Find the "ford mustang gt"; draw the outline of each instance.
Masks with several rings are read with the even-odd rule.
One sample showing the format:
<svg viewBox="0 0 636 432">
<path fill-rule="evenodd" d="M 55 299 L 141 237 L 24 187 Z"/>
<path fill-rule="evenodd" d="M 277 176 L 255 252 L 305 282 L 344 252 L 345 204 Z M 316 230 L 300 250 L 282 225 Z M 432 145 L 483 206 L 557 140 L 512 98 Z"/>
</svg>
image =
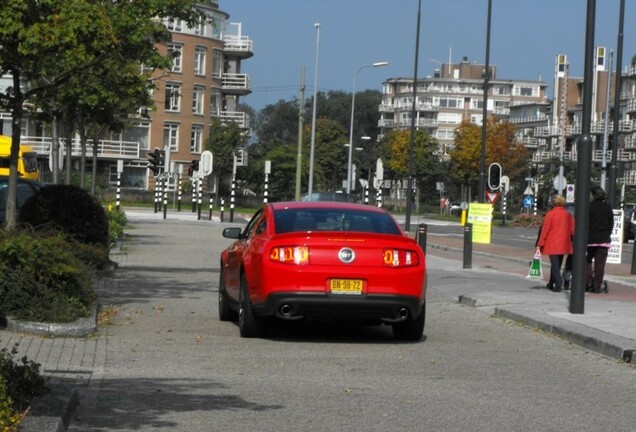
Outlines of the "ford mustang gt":
<svg viewBox="0 0 636 432">
<path fill-rule="evenodd" d="M 265 337 L 271 319 L 296 320 L 349 321 L 366 324 L 390 324 L 397 340 L 417 341 L 422 337 L 425 321 L 426 270 L 423 250 L 414 239 L 406 235 L 389 212 L 381 208 L 354 203 L 314 201 L 268 203 L 256 212 L 245 228 L 231 227 L 223 229 L 223 237 L 236 240 L 221 253 L 218 301 L 219 318 L 223 321 L 237 320 L 241 337 Z"/>
</svg>

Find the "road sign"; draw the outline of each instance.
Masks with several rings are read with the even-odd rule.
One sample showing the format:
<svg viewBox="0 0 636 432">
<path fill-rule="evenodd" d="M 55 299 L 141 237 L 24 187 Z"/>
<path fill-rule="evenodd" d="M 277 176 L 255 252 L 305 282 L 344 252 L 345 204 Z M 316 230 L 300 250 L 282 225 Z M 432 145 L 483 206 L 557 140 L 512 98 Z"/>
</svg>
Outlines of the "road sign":
<svg viewBox="0 0 636 432">
<path fill-rule="evenodd" d="M 564 191 L 562 190 L 566 188 L 567 183 L 567 179 L 564 177 L 566 176 L 558 175 L 554 177 L 553 183 L 554 189 L 558 191 L 559 192 Z"/>
<path fill-rule="evenodd" d="M 213 153 L 207 150 L 201 153 L 201 157 L 199 165 L 199 170 L 202 176 L 206 176 L 210 175 L 213 170 Z"/>
<path fill-rule="evenodd" d="M 534 203 L 534 199 L 533 196 L 529 195 L 525 195 L 523 199 L 523 204 L 525 208 L 530 208 L 532 207 Z"/>
<path fill-rule="evenodd" d="M 531 187 L 529 185 L 525 190 L 523 194 L 529 196 L 533 196 L 534 194 L 534 193 Z"/>
<path fill-rule="evenodd" d="M 488 201 L 488 203 L 493 204 L 497 199 L 499 195 L 499 193 L 497 192 L 486 192 L 486 197 Z"/>
</svg>

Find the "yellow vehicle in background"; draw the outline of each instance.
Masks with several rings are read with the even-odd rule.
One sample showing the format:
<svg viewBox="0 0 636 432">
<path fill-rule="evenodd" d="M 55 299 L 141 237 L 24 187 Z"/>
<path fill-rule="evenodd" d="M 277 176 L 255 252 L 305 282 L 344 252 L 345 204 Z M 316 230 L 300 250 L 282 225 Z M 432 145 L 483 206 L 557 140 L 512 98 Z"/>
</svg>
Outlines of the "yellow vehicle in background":
<svg viewBox="0 0 636 432">
<path fill-rule="evenodd" d="M 38 180 L 39 176 L 36 152 L 30 147 L 26 145 L 20 145 L 18 161 L 18 176 L 22 178 L 33 180 Z M 9 163 L 11 144 L 11 138 L 6 136 L 0 135 L 0 176 L 9 176 L 10 161 Z"/>
</svg>

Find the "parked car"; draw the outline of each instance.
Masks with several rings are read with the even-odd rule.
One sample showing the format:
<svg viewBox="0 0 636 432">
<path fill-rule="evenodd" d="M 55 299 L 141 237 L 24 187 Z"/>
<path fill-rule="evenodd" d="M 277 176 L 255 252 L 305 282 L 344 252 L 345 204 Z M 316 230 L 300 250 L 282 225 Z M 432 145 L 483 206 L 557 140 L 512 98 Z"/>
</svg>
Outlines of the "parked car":
<svg viewBox="0 0 636 432">
<path fill-rule="evenodd" d="M 219 303 L 219 317 L 222 321 L 237 320 L 241 337 L 261 337 L 266 335 L 270 319 L 301 320 L 352 321 L 358 323 L 391 325 L 395 339 L 417 341 L 422 337 L 425 320 L 426 270 L 423 250 L 414 239 L 406 235 L 391 214 L 378 207 L 338 202 L 313 201 L 309 202 L 284 202 L 265 204 L 253 217 L 244 229 L 237 227 L 224 228 L 223 236 L 235 240 L 220 256 Z"/>
<path fill-rule="evenodd" d="M 40 183 L 22 178 L 18 178 L 17 189 L 17 207 L 18 213 L 26 200 L 37 193 L 41 189 L 42 185 Z M 0 176 L 0 225 L 4 224 L 6 216 L 6 208 L 9 184 L 9 176 Z"/>
<path fill-rule="evenodd" d="M 449 206 L 449 212 L 452 214 L 457 214 L 457 215 L 461 214 L 462 209 L 461 204 L 460 202 L 452 202 Z"/>
</svg>

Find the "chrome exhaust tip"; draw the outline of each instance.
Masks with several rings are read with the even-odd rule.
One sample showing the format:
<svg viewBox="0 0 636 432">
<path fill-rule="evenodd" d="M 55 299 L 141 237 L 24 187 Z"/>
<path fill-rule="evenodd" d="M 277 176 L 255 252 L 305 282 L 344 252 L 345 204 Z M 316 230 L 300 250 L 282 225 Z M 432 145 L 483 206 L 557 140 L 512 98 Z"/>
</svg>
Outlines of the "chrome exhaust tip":
<svg viewBox="0 0 636 432">
<path fill-rule="evenodd" d="M 407 309 L 405 308 L 400 308 L 398 311 L 398 318 L 402 320 L 406 319 L 408 317 L 409 313 Z"/>
<path fill-rule="evenodd" d="M 291 318 L 293 314 L 293 309 L 290 305 L 286 304 L 285 304 L 281 306 L 279 310 L 280 315 L 285 318 Z"/>
</svg>

